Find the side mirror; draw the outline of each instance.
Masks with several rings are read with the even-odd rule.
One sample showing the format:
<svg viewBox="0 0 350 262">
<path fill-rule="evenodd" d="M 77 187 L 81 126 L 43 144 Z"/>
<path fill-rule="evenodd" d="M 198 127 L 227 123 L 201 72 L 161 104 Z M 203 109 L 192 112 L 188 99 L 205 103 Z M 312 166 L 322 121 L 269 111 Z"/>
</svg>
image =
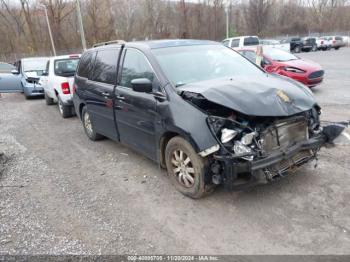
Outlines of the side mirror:
<svg viewBox="0 0 350 262">
<path fill-rule="evenodd" d="M 18 75 L 19 73 L 20 72 L 16 69 L 12 69 L 14 70 L 11 70 L 11 73 L 15 75 Z"/>
<path fill-rule="evenodd" d="M 261 62 L 261 67 L 264 68 L 269 65 L 270 65 L 269 61 L 268 61 L 264 59 L 262 59 Z"/>
<path fill-rule="evenodd" d="M 131 82 L 132 88 L 132 90 L 136 92 L 151 93 L 153 89 L 153 87 L 152 83 L 149 79 L 145 78 L 141 78 L 137 79 L 133 79 Z"/>
</svg>

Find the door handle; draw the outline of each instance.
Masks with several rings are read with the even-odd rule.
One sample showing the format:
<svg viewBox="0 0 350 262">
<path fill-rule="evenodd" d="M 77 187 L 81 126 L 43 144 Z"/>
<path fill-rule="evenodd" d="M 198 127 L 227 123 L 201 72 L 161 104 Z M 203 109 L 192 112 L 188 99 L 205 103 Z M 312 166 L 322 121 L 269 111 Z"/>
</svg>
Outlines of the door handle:
<svg viewBox="0 0 350 262">
<path fill-rule="evenodd" d="M 116 98 L 118 100 L 125 100 L 125 97 L 120 95 L 117 95 Z"/>
<path fill-rule="evenodd" d="M 101 94 L 104 96 L 109 97 L 110 95 L 110 93 L 108 92 L 102 92 Z"/>
</svg>

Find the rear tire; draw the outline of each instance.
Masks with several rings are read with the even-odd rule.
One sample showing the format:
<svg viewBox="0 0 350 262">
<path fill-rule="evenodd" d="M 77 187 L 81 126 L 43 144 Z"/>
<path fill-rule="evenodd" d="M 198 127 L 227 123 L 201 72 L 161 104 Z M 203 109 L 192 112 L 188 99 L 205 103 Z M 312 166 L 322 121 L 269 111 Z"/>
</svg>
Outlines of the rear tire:
<svg viewBox="0 0 350 262">
<path fill-rule="evenodd" d="M 335 50 L 339 50 L 340 48 L 341 47 L 336 47 Z"/>
<path fill-rule="evenodd" d="M 93 141 L 101 140 L 103 137 L 103 136 L 95 132 L 90 116 L 86 108 L 87 107 L 83 107 L 82 112 L 82 121 L 84 129 L 84 130 L 89 139 Z"/>
<path fill-rule="evenodd" d="M 208 194 L 212 192 L 214 188 L 213 184 L 205 185 L 205 176 L 207 165 L 207 161 L 196 153 L 190 144 L 184 139 L 178 136 L 171 139 L 168 143 L 166 147 L 165 153 L 165 157 L 167 169 L 170 179 L 175 188 L 180 192 L 185 195 L 191 198 L 197 199 L 203 197 Z"/>
<path fill-rule="evenodd" d="M 64 105 L 62 101 L 58 95 L 58 108 L 60 113 L 63 118 L 68 118 L 72 116 L 72 107 L 67 105 Z"/>
<path fill-rule="evenodd" d="M 53 105 L 54 104 L 54 100 L 48 96 L 46 92 L 44 94 L 46 105 Z"/>
</svg>

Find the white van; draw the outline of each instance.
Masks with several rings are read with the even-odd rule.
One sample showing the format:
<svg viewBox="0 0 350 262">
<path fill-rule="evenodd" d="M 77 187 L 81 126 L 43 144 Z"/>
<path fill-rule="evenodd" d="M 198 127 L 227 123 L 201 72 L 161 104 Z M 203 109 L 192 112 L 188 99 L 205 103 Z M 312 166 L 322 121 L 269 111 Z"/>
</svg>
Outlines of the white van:
<svg viewBox="0 0 350 262">
<path fill-rule="evenodd" d="M 242 36 L 238 37 L 228 38 L 222 41 L 222 44 L 226 46 L 234 49 L 238 49 L 242 48 L 246 46 L 258 46 L 260 42 L 259 38 L 256 36 Z"/>
<path fill-rule="evenodd" d="M 44 89 L 46 104 L 49 105 L 56 103 L 58 104 L 59 111 L 62 117 L 65 118 L 70 117 L 74 115 L 74 107 L 72 102 L 74 77 L 76 70 L 80 57 L 79 53 L 78 55 L 67 55 L 61 56 L 51 57 L 47 63 L 46 69 L 40 79 L 40 82 Z"/>
</svg>

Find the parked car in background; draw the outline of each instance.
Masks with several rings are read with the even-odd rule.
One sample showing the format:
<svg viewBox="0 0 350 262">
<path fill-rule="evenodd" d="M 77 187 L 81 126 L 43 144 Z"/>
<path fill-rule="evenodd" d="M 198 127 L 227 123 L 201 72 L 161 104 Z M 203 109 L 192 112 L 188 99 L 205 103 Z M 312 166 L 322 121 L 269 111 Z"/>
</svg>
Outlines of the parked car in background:
<svg viewBox="0 0 350 262">
<path fill-rule="evenodd" d="M 316 63 L 310 61 L 306 61 L 288 52 L 279 49 L 264 47 L 263 54 L 262 66 L 266 71 L 270 73 L 274 73 L 288 77 L 300 82 L 309 87 L 313 87 L 319 84 L 323 81 L 324 71 L 321 66 Z M 256 56 L 255 49 L 240 49 L 239 52 L 248 59 L 254 63 L 256 60 Z"/>
<path fill-rule="evenodd" d="M 211 192 L 216 185 L 222 184 L 231 190 L 273 181 L 288 174 L 288 172 L 316 158 L 320 147 L 333 140 L 344 129 L 333 125 L 321 127 L 320 120 L 321 111 L 310 91 L 301 84 L 275 74 L 268 74 L 234 51 L 215 42 L 195 40 L 160 40 L 156 41 L 104 43 L 86 51 L 80 60 L 75 78 L 75 91 L 73 97 L 76 112 L 80 118 L 86 134 L 93 141 L 105 136 L 130 146 L 166 168 L 173 185 L 184 195 L 194 198 L 199 198 Z"/>
<path fill-rule="evenodd" d="M 22 90 L 21 83 L 21 79 L 20 77 L 17 73 L 16 67 L 13 65 L 7 63 L 1 62 L 0 63 L 0 93 L 5 93 L 18 92 Z"/>
<path fill-rule="evenodd" d="M 293 37 L 295 38 L 290 38 L 281 40 L 281 43 L 289 43 L 290 45 L 290 52 L 296 53 L 300 53 L 302 51 L 303 45 L 302 39 L 298 37 Z"/>
<path fill-rule="evenodd" d="M 301 51 L 305 51 L 307 52 L 312 51 L 316 51 L 318 50 L 317 46 L 316 37 L 306 37 L 302 38 L 302 44 L 303 44 L 301 49 L 303 50 Z"/>
<path fill-rule="evenodd" d="M 262 39 L 261 41 L 260 39 L 260 44 L 264 46 L 267 46 L 284 50 L 290 52 L 290 43 L 281 43 L 280 41 L 272 39 Z"/>
<path fill-rule="evenodd" d="M 26 98 L 37 96 L 44 96 L 44 91 L 39 81 L 40 78 L 45 70 L 46 64 L 49 58 L 45 57 L 35 57 L 31 58 L 24 58 L 14 63 L 15 69 L 11 71 L 12 76 L 8 73 L 4 79 L 6 81 L 6 85 L 2 86 L 0 85 L 1 92 L 23 92 Z"/>
<path fill-rule="evenodd" d="M 49 60 L 46 65 L 46 69 L 41 78 L 40 81 L 44 90 L 45 100 L 47 105 L 51 105 L 57 103 L 61 116 L 64 118 L 70 117 L 74 115 L 74 108 L 72 98 L 72 90 L 74 81 L 74 77 L 78 63 L 80 58 L 79 54 L 75 55 L 68 55 L 52 57 Z"/>
<path fill-rule="evenodd" d="M 245 46 L 258 46 L 260 43 L 260 41 L 258 37 L 256 36 L 242 36 L 238 37 L 228 38 L 222 41 L 222 44 L 228 47 L 233 48 L 241 48 Z"/>
<path fill-rule="evenodd" d="M 348 36 L 342 36 L 343 41 L 345 46 L 350 46 L 350 37 Z"/>
<path fill-rule="evenodd" d="M 317 49 L 320 50 L 325 51 L 331 49 L 331 43 L 328 39 L 321 37 L 317 38 L 316 39 Z"/>
<path fill-rule="evenodd" d="M 324 37 L 326 38 L 330 41 L 331 45 L 331 48 L 335 48 L 333 49 L 338 50 L 342 47 L 346 46 L 346 44 L 345 44 L 342 37 L 340 36 L 328 36 Z"/>
</svg>

